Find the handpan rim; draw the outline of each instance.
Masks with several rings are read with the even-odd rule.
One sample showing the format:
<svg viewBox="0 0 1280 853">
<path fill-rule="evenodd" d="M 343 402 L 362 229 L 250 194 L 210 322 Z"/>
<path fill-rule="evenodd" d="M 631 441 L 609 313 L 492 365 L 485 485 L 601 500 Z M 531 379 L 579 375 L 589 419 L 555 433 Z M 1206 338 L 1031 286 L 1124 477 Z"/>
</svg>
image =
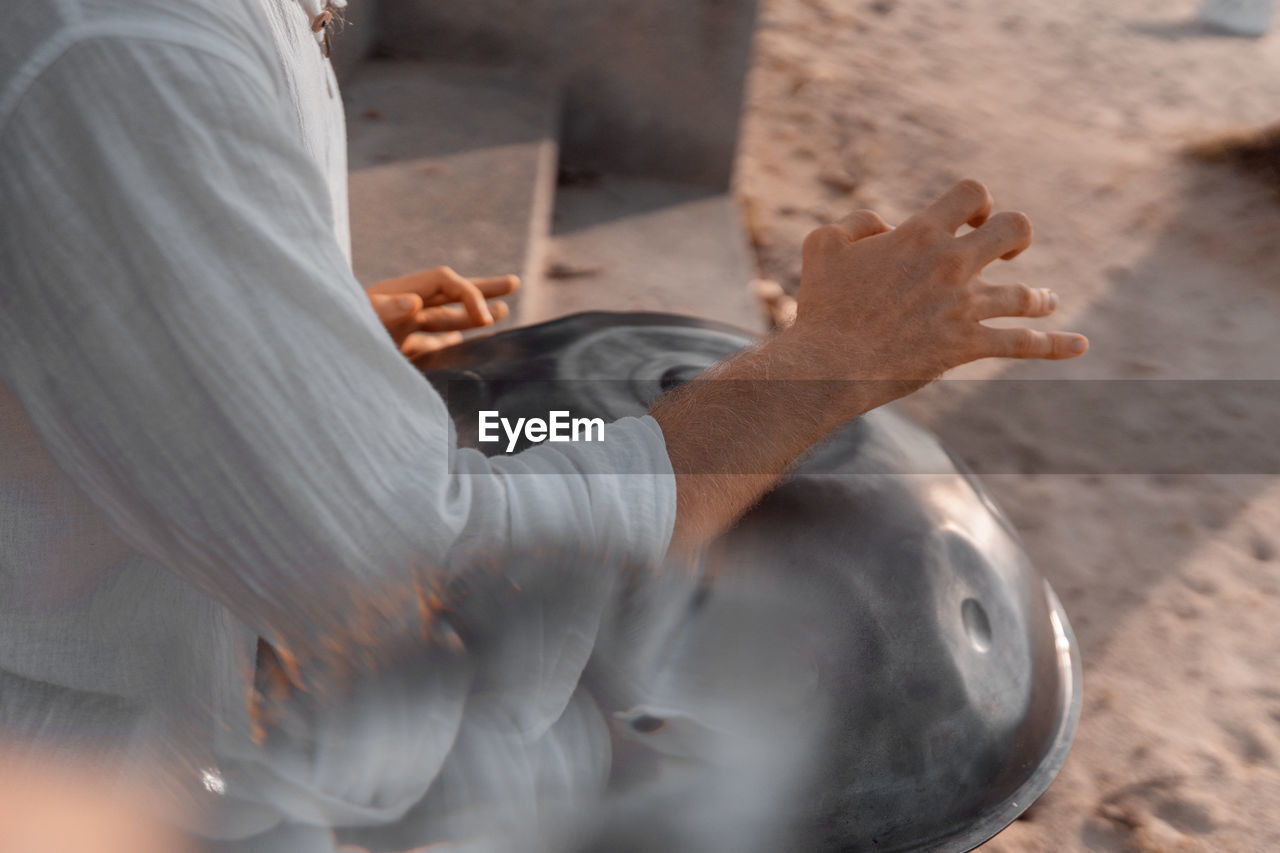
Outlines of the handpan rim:
<svg viewBox="0 0 1280 853">
<path fill-rule="evenodd" d="M 902 851 L 929 850 L 938 853 L 968 853 L 995 837 L 1028 810 L 1047 790 L 1057 777 L 1065 763 L 1074 741 L 1082 708 L 1083 690 L 1083 667 L 1078 645 L 1064 608 L 1048 581 L 1044 579 L 1043 586 L 1053 625 L 1057 634 L 1058 667 L 1064 694 L 1057 728 L 1048 748 L 1036 768 L 1024 782 L 1000 804 L 975 820 L 973 824 L 951 835 L 929 842 L 925 846 L 913 845 L 897 849 Z"/>
<path fill-rule="evenodd" d="M 474 337 L 455 345 L 423 354 L 412 359 L 414 366 L 424 372 L 472 367 L 487 350 L 500 346 L 506 338 L 535 329 L 547 333 L 553 333 L 559 328 L 570 329 L 583 326 L 598 328 L 625 326 L 670 326 L 713 330 L 742 337 L 747 345 L 760 339 L 760 334 L 720 321 L 652 311 L 591 311 L 572 314 L 539 323 L 502 329 Z"/>
</svg>

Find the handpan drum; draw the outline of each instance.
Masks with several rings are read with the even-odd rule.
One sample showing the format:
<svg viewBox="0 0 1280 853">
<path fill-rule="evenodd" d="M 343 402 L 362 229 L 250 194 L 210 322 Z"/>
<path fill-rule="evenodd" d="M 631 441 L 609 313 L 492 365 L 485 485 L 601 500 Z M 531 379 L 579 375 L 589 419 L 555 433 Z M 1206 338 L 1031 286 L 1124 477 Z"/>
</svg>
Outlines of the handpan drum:
<svg viewBox="0 0 1280 853">
<path fill-rule="evenodd" d="M 1012 527 L 973 475 L 921 426 L 887 406 L 866 414 L 836 431 L 712 548 L 716 564 L 774 578 L 779 595 L 811 597 L 837 616 L 826 638 L 819 678 L 834 713 L 821 736 L 822 765 L 805 811 L 802 850 L 967 851 L 988 840 L 1029 807 L 1048 787 L 1067 757 L 1082 702 L 1079 652 L 1059 600 L 1030 562 Z M 447 398 L 462 443 L 501 453 L 506 443 L 475 445 L 478 408 L 499 410 L 504 417 L 544 417 L 552 409 L 567 409 L 576 417 L 614 418 L 643 414 L 660 394 L 752 342 L 749 335 L 725 326 L 673 315 L 588 313 L 473 340 L 421 359 L 417 364 Z"/>
</svg>

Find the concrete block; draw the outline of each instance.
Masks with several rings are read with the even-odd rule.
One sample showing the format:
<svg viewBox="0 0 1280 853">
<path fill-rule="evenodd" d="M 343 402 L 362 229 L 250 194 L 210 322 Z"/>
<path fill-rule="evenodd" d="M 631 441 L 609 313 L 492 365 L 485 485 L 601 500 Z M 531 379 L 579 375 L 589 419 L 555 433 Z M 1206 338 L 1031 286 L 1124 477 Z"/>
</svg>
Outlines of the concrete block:
<svg viewBox="0 0 1280 853">
<path fill-rule="evenodd" d="M 559 137 L 565 162 L 621 174 L 639 175 L 726 189 L 731 178 L 758 0 L 380 0 L 379 42 L 395 54 L 492 64 L 507 62 L 564 91 L 565 113 Z"/>
<path fill-rule="evenodd" d="M 548 231 L 555 176 L 556 150 L 554 135 L 557 106 L 554 96 L 528 86 L 525 80 L 509 72 L 406 62 L 370 62 L 359 68 L 344 87 L 348 118 L 351 215 L 355 271 L 364 284 L 428 267 L 448 264 L 464 275 L 482 276 L 516 273 L 528 278 L 541 267 L 540 249 Z"/>
<path fill-rule="evenodd" d="M 548 272 L 522 305 L 519 321 L 522 325 L 586 310 L 649 310 L 679 313 L 723 321 L 754 332 L 764 330 L 764 314 L 749 288 L 754 270 L 735 201 L 729 195 L 685 185 L 608 177 L 595 186 L 561 188 L 557 194 Z"/>
</svg>

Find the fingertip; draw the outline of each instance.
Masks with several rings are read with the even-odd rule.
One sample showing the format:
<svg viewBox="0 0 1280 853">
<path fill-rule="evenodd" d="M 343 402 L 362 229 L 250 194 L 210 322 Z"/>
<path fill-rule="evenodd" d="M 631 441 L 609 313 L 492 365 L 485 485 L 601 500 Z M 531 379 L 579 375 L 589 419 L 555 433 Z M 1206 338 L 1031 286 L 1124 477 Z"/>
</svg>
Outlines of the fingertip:
<svg viewBox="0 0 1280 853">
<path fill-rule="evenodd" d="M 386 294 L 370 293 L 369 297 L 376 314 L 384 324 L 399 323 L 411 317 L 418 309 L 421 301 L 411 294 L 398 294 L 392 295 Z"/>
<path fill-rule="evenodd" d="M 1041 317 L 1046 317 L 1054 314 L 1058 307 L 1059 303 L 1058 295 L 1051 288 L 1037 288 L 1038 299 L 1034 301 L 1034 306 L 1032 312 L 1028 316 Z"/>
<path fill-rule="evenodd" d="M 841 231 L 842 235 L 847 242 L 856 242 L 865 238 L 885 233 L 892 230 L 882 217 L 873 211 L 865 209 L 859 209 L 847 215 L 836 222 L 835 227 Z"/>
<path fill-rule="evenodd" d="M 984 224 L 991 216 L 994 209 L 994 199 L 989 189 L 981 182 L 974 179 L 968 179 L 962 183 L 972 185 L 972 191 L 981 198 L 980 205 L 969 222 L 971 226 L 977 228 Z"/>
<path fill-rule="evenodd" d="M 987 186 L 982 182 L 974 178 L 963 178 L 956 183 L 950 192 L 956 194 L 967 195 L 972 199 L 984 210 L 989 210 L 993 203 L 993 198 Z"/>
<path fill-rule="evenodd" d="M 521 285 L 521 280 L 519 276 L 515 275 L 508 275 L 506 278 L 510 288 L 510 292 L 513 292 L 519 289 Z"/>
<path fill-rule="evenodd" d="M 406 358 L 413 359 L 437 351 L 446 347 L 462 343 L 464 339 L 462 333 L 458 331 L 443 333 L 435 333 L 417 332 L 408 336 L 399 349 Z"/>
<path fill-rule="evenodd" d="M 473 324 L 481 327 L 490 325 L 495 321 L 483 296 L 478 292 L 468 293 L 465 299 L 465 309 Z"/>
<path fill-rule="evenodd" d="M 1054 333 L 1050 336 L 1054 339 L 1050 359 L 1073 359 L 1082 355 L 1089 349 L 1089 341 L 1083 335 L 1063 333 Z"/>
</svg>

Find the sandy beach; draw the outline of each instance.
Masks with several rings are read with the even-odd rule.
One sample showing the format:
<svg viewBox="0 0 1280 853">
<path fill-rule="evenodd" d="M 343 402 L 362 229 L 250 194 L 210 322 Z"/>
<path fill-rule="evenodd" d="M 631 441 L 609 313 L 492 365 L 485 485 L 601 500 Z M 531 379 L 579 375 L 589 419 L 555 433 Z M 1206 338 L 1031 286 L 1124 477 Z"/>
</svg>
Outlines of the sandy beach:
<svg viewBox="0 0 1280 853">
<path fill-rule="evenodd" d="M 971 0 L 764 0 L 738 175 L 738 187 L 763 274 L 793 290 L 798 280 L 800 242 L 808 231 L 857 207 L 871 207 L 895 223 L 960 177 L 976 177 L 989 185 L 999 207 L 1026 211 L 1036 225 L 1036 245 L 1020 259 L 988 269 L 988 279 L 1054 287 L 1064 302 L 1055 319 L 1032 322 L 1089 334 L 1092 352 L 1072 364 L 973 364 L 957 377 L 1040 380 L 1045 390 L 1003 405 L 978 383 L 963 383 L 907 402 L 981 473 L 1068 608 L 1085 659 L 1085 703 L 1075 747 L 1058 781 L 1030 811 L 982 849 L 989 851 L 1280 851 L 1280 475 L 1269 449 L 1251 467 L 1224 463 L 1204 447 L 1266 445 L 1266 432 L 1250 431 L 1250 420 L 1271 410 L 1214 404 L 1216 380 L 1280 380 L 1280 194 L 1257 177 L 1187 159 L 1186 145 L 1223 132 L 1280 122 L 1280 29 L 1259 40 L 1210 32 L 1195 21 L 1195 3 L 1124 0 L 1001 4 Z M 1173 381 L 1191 397 L 1179 411 L 1158 405 L 1127 415 L 1127 441 L 1159 441 L 1164 461 L 1127 471 L 1113 444 L 1082 437 L 1104 412 L 1062 408 L 1065 380 Z M 1256 396 L 1271 387 L 1261 382 L 1243 387 Z"/>
</svg>

